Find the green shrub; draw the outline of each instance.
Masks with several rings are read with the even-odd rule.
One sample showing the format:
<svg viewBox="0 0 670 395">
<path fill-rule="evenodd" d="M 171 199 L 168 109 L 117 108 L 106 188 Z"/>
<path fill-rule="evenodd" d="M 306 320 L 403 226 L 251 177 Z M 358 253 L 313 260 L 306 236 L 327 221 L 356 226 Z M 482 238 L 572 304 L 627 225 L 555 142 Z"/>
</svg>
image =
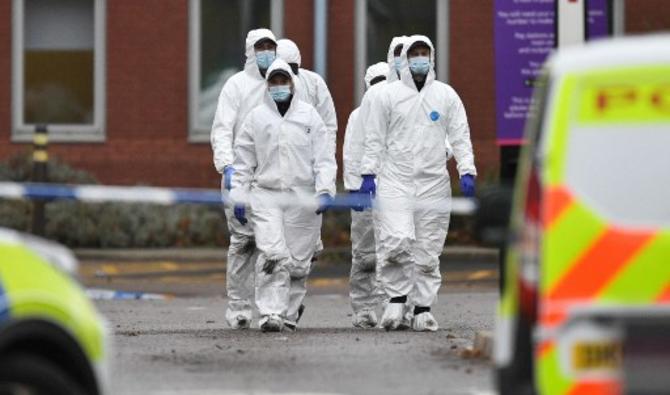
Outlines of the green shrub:
<svg viewBox="0 0 670 395">
<path fill-rule="evenodd" d="M 75 169 L 56 158 L 50 158 L 47 167 L 48 181 L 56 183 L 81 184 L 98 184 L 97 180 L 90 174 L 84 171 Z M 25 152 L 16 156 L 12 157 L 5 163 L 0 163 L 0 181 L 5 181 L 26 182 L 31 181 L 33 169 L 32 154 L 29 152 Z"/>
<path fill-rule="evenodd" d="M 220 246 L 227 245 L 228 237 L 222 208 L 202 205 L 185 205 L 165 206 L 145 204 L 109 203 L 87 203 L 72 201 L 56 201 L 45 204 L 46 225 L 45 232 L 47 237 L 72 247 L 80 247 L 103 248 Z M 32 203 L 24 200 L 10 200 L 0 199 L 0 226 L 25 231 L 30 230 L 32 218 Z M 74 184 L 97 184 L 95 177 L 84 171 L 75 169 L 57 159 L 51 159 L 48 164 L 48 177 L 50 182 Z M 32 160 L 29 152 L 11 158 L 0 165 L 0 181 L 29 182 L 32 176 Z"/>
<path fill-rule="evenodd" d="M 15 229 L 21 231 L 28 231 L 30 227 L 30 222 L 32 210 L 32 206 L 28 201 L 12 200 L 4 200 L 0 199 L 0 227 L 5 227 Z"/>
</svg>

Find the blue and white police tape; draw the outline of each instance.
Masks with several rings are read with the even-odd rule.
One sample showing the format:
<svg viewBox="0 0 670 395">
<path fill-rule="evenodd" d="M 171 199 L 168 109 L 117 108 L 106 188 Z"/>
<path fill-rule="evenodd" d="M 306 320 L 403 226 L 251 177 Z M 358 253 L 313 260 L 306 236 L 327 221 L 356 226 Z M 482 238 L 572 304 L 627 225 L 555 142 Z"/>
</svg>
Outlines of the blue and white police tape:
<svg viewBox="0 0 670 395">
<path fill-rule="evenodd" d="M 166 205 L 185 203 L 216 205 L 232 202 L 227 193 L 222 196 L 221 191 L 214 189 L 197 189 L 146 187 L 141 186 L 135 187 L 91 185 L 70 185 L 60 184 L 0 182 L 0 198 L 43 200 L 73 200 L 93 203 L 114 202 L 137 203 L 148 203 Z M 445 210 L 455 214 L 468 215 L 473 214 L 477 207 L 476 200 L 467 198 L 451 198 L 427 203 L 417 202 L 410 203 L 412 208 L 419 209 Z M 303 206 L 317 208 L 317 202 L 312 194 L 281 191 L 271 192 L 271 204 L 286 207 Z M 331 206 L 334 209 L 346 210 L 364 205 L 368 202 L 366 197 L 356 193 L 345 193 L 336 195 Z M 394 205 L 384 209 L 393 210 L 399 208 Z M 254 200 L 248 195 L 244 201 Z"/>
<path fill-rule="evenodd" d="M 85 290 L 86 295 L 91 299 L 96 300 L 166 300 L 171 298 L 171 295 L 150 293 L 119 291 L 103 289 L 95 289 L 91 288 Z"/>
<path fill-rule="evenodd" d="M 36 183 L 18 183 L 0 182 L 0 197 L 20 199 L 65 200 L 75 200 L 87 202 L 125 202 L 150 203 L 168 205 L 178 203 L 221 204 L 222 200 L 219 190 L 199 189 L 188 189 L 178 188 L 174 189 L 151 187 L 132 187 L 89 185 L 75 185 Z"/>
</svg>

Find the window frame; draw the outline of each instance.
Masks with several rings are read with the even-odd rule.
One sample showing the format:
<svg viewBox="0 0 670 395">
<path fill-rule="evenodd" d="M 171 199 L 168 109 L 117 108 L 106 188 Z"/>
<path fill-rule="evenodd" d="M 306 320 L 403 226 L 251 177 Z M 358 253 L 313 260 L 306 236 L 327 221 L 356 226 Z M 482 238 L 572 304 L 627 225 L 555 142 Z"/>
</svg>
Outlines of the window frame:
<svg viewBox="0 0 670 395">
<path fill-rule="evenodd" d="M 94 78 L 93 82 L 94 96 L 94 115 L 92 124 L 47 124 L 49 133 L 49 141 L 54 142 L 65 143 L 102 142 L 106 140 L 105 126 L 106 118 L 106 0 L 92 0 L 94 8 Z M 36 124 L 26 124 L 24 117 L 24 92 L 25 87 L 24 58 L 25 42 L 24 38 L 25 16 L 25 0 L 13 0 L 12 7 L 13 18 L 12 27 L 12 121 L 11 142 L 28 142 L 32 141 Z"/>
<path fill-rule="evenodd" d="M 200 20 L 201 0 L 189 0 L 189 81 L 188 138 L 189 143 L 210 143 L 211 125 L 207 127 L 203 127 L 197 124 L 198 101 L 200 92 L 201 64 L 201 27 Z M 277 37 L 282 37 L 284 32 L 284 0 L 270 0 L 271 7 L 270 14 L 271 21 L 270 28 Z"/>
<path fill-rule="evenodd" d="M 369 64 L 367 57 L 367 24 L 368 0 L 356 0 L 355 9 L 355 32 L 354 36 L 355 60 L 354 71 L 355 75 L 354 82 L 355 102 L 360 103 L 365 91 L 363 76 Z M 441 81 L 447 82 L 449 78 L 449 18 L 450 14 L 449 5 L 449 0 L 435 0 L 435 17 L 436 37 L 431 37 L 434 42 L 435 47 L 438 48 L 436 61 L 437 65 L 436 73 Z"/>
</svg>

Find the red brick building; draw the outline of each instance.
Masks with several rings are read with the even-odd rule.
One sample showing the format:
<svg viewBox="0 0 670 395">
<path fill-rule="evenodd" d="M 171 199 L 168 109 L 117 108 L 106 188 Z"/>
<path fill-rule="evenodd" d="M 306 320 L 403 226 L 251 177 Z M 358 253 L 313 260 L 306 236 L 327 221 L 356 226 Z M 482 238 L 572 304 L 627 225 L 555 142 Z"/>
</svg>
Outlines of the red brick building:
<svg viewBox="0 0 670 395">
<path fill-rule="evenodd" d="M 312 68 L 315 61 L 314 21 L 316 0 L 5 0 L 0 1 L 0 161 L 30 148 L 32 124 L 57 119 L 56 126 L 50 127 L 50 153 L 75 167 L 88 170 L 104 184 L 146 184 L 168 186 L 219 187 L 219 177 L 213 168 L 207 122 L 215 94 L 226 76 L 242 65 L 244 37 L 249 27 L 270 26 L 278 35 L 294 39 L 302 50 L 303 67 Z M 408 33 L 425 33 L 434 38 L 438 55 L 438 77 L 451 83 L 463 98 L 469 117 L 480 174 L 497 174 L 500 148 L 496 146 L 494 59 L 494 0 L 329 0 L 327 4 L 325 57 L 327 78 L 336 106 L 340 126 L 338 138 L 341 147 L 346 120 L 360 95 L 363 66 L 381 60 L 391 37 L 399 28 Z M 613 0 L 619 4 L 624 33 L 640 33 L 670 29 L 670 9 L 666 0 Z M 45 76 L 51 76 L 68 89 L 62 90 Z"/>
</svg>

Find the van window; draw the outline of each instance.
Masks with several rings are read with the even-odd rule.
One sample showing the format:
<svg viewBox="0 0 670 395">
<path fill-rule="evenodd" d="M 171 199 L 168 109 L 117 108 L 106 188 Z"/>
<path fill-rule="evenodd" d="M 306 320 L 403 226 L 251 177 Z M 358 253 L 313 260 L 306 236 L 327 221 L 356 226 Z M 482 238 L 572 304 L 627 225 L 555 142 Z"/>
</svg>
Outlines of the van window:
<svg viewBox="0 0 670 395">
<path fill-rule="evenodd" d="M 577 90 L 575 116 L 570 128 L 566 153 L 566 183 L 579 199 L 607 220 L 616 225 L 639 227 L 670 227 L 670 115 L 659 111 L 655 117 L 653 107 L 658 102 L 650 92 L 659 80 L 652 75 L 646 74 L 644 79 L 628 93 L 613 95 L 612 104 L 616 98 L 617 107 L 610 110 L 600 108 L 600 118 L 583 109 L 592 104 L 588 100 L 593 102 L 593 107 L 607 103 L 608 95 L 595 98 L 587 94 L 593 87 L 588 84 Z M 670 78 L 666 74 L 660 78 L 665 80 L 662 86 L 670 86 Z M 622 81 L 631 82 L 630 78 L 617 80 L 617 90 Z M 600 81 L 601 86 L 610 87 L 612 83 L 606 84 Z"/>
</svg>

